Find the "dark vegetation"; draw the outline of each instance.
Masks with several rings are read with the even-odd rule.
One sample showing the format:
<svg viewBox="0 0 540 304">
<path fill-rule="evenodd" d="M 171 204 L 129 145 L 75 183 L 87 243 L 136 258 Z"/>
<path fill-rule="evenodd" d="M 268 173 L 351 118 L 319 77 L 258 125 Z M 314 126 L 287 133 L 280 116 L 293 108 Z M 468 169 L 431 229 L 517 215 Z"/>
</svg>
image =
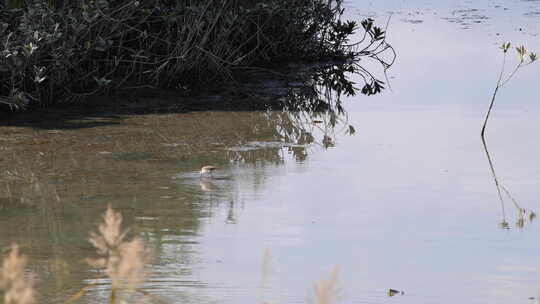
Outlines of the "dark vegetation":
<svg viewBox="0 0 540 304">
<path fill-rule="evenodd" d="M 238 87 L 238 80 L 255 72 L 267 72 L 282 80 L 291 78 L 276 68 L 288 62 L 316 63 L 327 62 L 323 67 L 301 75 L 318 78 L 300 81 L 309 86 L 289 91 L 288 95 L 295 109 L 322 109 L 337 106 L 328 102 L 329 96 L 313 97 L 322 92 L 312 84 L 322 79 L 325 86 L 348 95 L 354 94 L 357 88 L 347 77 L 348 72 L 358 73 L 363 77 L 362 93 L 369 95 L 380 92 L 384 84 L 359 64 L 359 58 L 371 58 L 380 63 L 385 71 L 391 65 L 396 55 L 385 41 L 385 31 L 368 18 L 362 22 L 363 39 L 351 43 L 350 36 L 361 27 L 353 21 L 341 21 L 343 0 L 235 0 L 175 1 L 167 0 L 133 1 L 97 0 L 88 1 L 46 0 L 0 0 L 0 108 L 15 110 L 88 101 L 94 96 L 161 89 L 170 89 L 188 96 L 202 90 L 216 89 L 220 86 Z M 378 57 L 387 50 L 391 52 L 390 60 L 386 61 Z M 338 101 L 338 113 L 342 110 Z"/>
</svg>

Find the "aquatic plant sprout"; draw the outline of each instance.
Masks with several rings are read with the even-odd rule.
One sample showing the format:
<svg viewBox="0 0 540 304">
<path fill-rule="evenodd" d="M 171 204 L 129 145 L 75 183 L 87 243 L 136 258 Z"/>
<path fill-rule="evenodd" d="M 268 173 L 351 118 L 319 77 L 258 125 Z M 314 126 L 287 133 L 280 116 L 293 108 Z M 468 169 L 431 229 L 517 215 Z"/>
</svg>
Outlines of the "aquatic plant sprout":
<svg viewBox="0 0 540 304">
<path fill-rule="evenodd" d="M 516 224 L 517 228 L 523 228 L 525 223 L 525 216 L 528 214 L 529 221 L 531 222 L 535 219 L 536 215 L 534 211 L 525 209 L 520 206 L 517 201 L 506 187 L 505 188 L 497 176 L 494 165 L 485 140 L 485 130 L 491 111 L 493 107 L 498 90 L 510 81 L 516 74 L 519 69 L 532 63 L 537 60 L 537 55 L 532 52 L 528 52 L 523 45 L 515 48 L 518 58 L 518 63 L 512 71 L 507 77 L 503 79 L 504 72 L 506 61 L 506 56 L 512 44 L 508 43 L 503 43 L 500 48 L 503 52 L 503 60 L 501 70 L 492 97 L 481 131 L 481 137 L 483 145 L 489 165 L 492 177 L 496 187 L 499 200 L 501 204 L 502 216 L 500 227 L 504 229 L 509 229 L 509 225 L 506 219 L 504 201 L 502 193 L 503 193 L 511 200 L 517 211 L 518 217 Z"/>
<path fill-rule="evenodd" d="M 481 133 L 481 137 L 484 138 L 486 125 L 493 107 L 498 90 L 511 80 L 515 75 L 519 69 L 525 66 L 529 65 L 537 60 L 537 55 L 532 52 L 528 52 L 524 46 L 520 46 L 516 47 L 516 51 L 518 56 L 519 61 L 512 72 L 503 80 L 503 76 L 505 68 L 506 62 L 506 57 L 507 53 L 511 46 L 510 42 L 506 43 L 503 43 L 500 48 L 503 52 L 503 60 L 500 73 L 497 82 L 496 86 L 493 93 L 490 105 L 483 124 Z M 528 56 L 528 62 L 526 59 Z"/>
</svg>

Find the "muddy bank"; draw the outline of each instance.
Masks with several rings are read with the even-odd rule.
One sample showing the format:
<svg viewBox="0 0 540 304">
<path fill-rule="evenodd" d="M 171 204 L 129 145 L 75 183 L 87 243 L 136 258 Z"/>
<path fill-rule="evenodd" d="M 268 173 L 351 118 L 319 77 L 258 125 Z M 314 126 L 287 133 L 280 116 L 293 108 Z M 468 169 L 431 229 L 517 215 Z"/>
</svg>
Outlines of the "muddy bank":
<svg viewBox="0 0 540 304">
<path fill-rule="evenodd" d="M 369 71 L 360 66 L 356 61 L 316 63 L 310 64 L 291 64 L 271 70 L 265 69 L 254 69 L 235 75 L 235 80 L 222 85 L 215 85 L 202 90 L 180 90 L 145 88 L 118 91 L 113 94 L 91 96 L 81 103 L 62 103 L 49 106 L 34 107 L 24 111 L 9 111 L 0 112 L 0 126 L 28 126 L 39 129 L 82 128 L 100 124 L 95 122 L 90 123 L 79 122 L 96 118 L 112 119 L 132 115 L 167 113 L 183 113 L 207 111 L 223 111 L 227 112 L 246 111 L 289 110 L 314 115 L 318 112 L 327 112 L 341 115 L 345 112 L 341 104 L 341 96 L 352 96 L 360 92 L 366 95 L 372 95 L 382 92 L 384 83 L 380 79 L 384 77 L 384 69 L 391 67 L 376 57 L 373 61 L 380 70 Z M 364 81 L 359 83 L 350 79 L 362 75 Z"/>
</svg>

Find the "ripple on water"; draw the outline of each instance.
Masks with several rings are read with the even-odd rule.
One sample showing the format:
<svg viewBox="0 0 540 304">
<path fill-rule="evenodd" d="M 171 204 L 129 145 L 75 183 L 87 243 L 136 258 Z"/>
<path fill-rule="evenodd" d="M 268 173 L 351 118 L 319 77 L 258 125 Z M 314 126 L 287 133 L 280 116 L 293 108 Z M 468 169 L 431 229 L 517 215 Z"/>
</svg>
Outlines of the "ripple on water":
<svg viewBox="0 0 540 304">
<path fill-rule="evenodd" d="M 253 141 L 245 144 L 244 145 L 234 146 L 227 149 L 228 151 L 239 152 L 244 152 L 257 150 L 273 148 L 296 147 L 308 147 L 309 145 L 296 144 L 292 143 L 282 142 L 267 142 L 257 141 Z"/>
</svg>

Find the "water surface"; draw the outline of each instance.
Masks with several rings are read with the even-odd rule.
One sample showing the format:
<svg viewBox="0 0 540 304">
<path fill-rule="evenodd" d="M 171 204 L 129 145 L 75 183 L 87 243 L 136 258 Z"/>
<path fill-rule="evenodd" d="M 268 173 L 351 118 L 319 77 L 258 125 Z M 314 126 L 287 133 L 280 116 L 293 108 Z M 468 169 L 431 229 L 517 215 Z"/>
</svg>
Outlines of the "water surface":
<svg viewBox="0 0 540 304">
<path fill-rule="evenodd" d="M 304 303 L 313 297 L 312 284 L 327 275 L 337 264 L 342 303 L 531 303 L 539 293 L 540 246 L 536 240 L 540 227 L 533 220 L 518 228 L 519 212 L 510 199 L 500 204 L 479 134 L 502 58 L 498 45 L 507 40 L 540 51 L 540 1 L 377 1 L 367 6 L 362 2 L 350 1 L 349 18 L 363 19 L 367 14 L 382 22 L 392 13 L 388 37 L 399 57 L 388 74 L 392 88 L 377 96 L 355 96 L 345 101 L 349 120 L 357 132 L 353 137 L 345 134 L 346 128 L 324 129 L 325 123 L 311 126 L 315 141 L 308 140 L 288 113 L 266 112 L 206 112 L 83 119 L 70 122 L 70 128 L 1 127 L 0 246 L 17 242 L 30 257 L 30 268 L 37 274 L 41 303 L 60 303 L 100 275 L 87 267 L 82 258 L 94 255 L 87 234 L 95 228 L 107 203 L 122 212 L 133 233 L 147 240 L 154 257 L 144 289 L 173 303 Z M 516 78 L 500 91 L 492 119 L 488 125 L 487 144 L 500 180 L 524 209 L 539 211 L 538 193 L 540 144 L 537 139 L 539 109 L 536 85 L 539 66 L 532 65 L 520 71 Z M 110 282 L 100 279 L 80 303 L 104 302 Z M 199 179 L 198 169 L 207 163 L 222 166 L 215 179 Z M 405 294 L 388 297 L 388 288 L 404 290 Z M 332 137 L 332 145 L 322 143 L 325 132 Z M 500 226 L 507 221 L 509 230 Z"/>
</svg>

